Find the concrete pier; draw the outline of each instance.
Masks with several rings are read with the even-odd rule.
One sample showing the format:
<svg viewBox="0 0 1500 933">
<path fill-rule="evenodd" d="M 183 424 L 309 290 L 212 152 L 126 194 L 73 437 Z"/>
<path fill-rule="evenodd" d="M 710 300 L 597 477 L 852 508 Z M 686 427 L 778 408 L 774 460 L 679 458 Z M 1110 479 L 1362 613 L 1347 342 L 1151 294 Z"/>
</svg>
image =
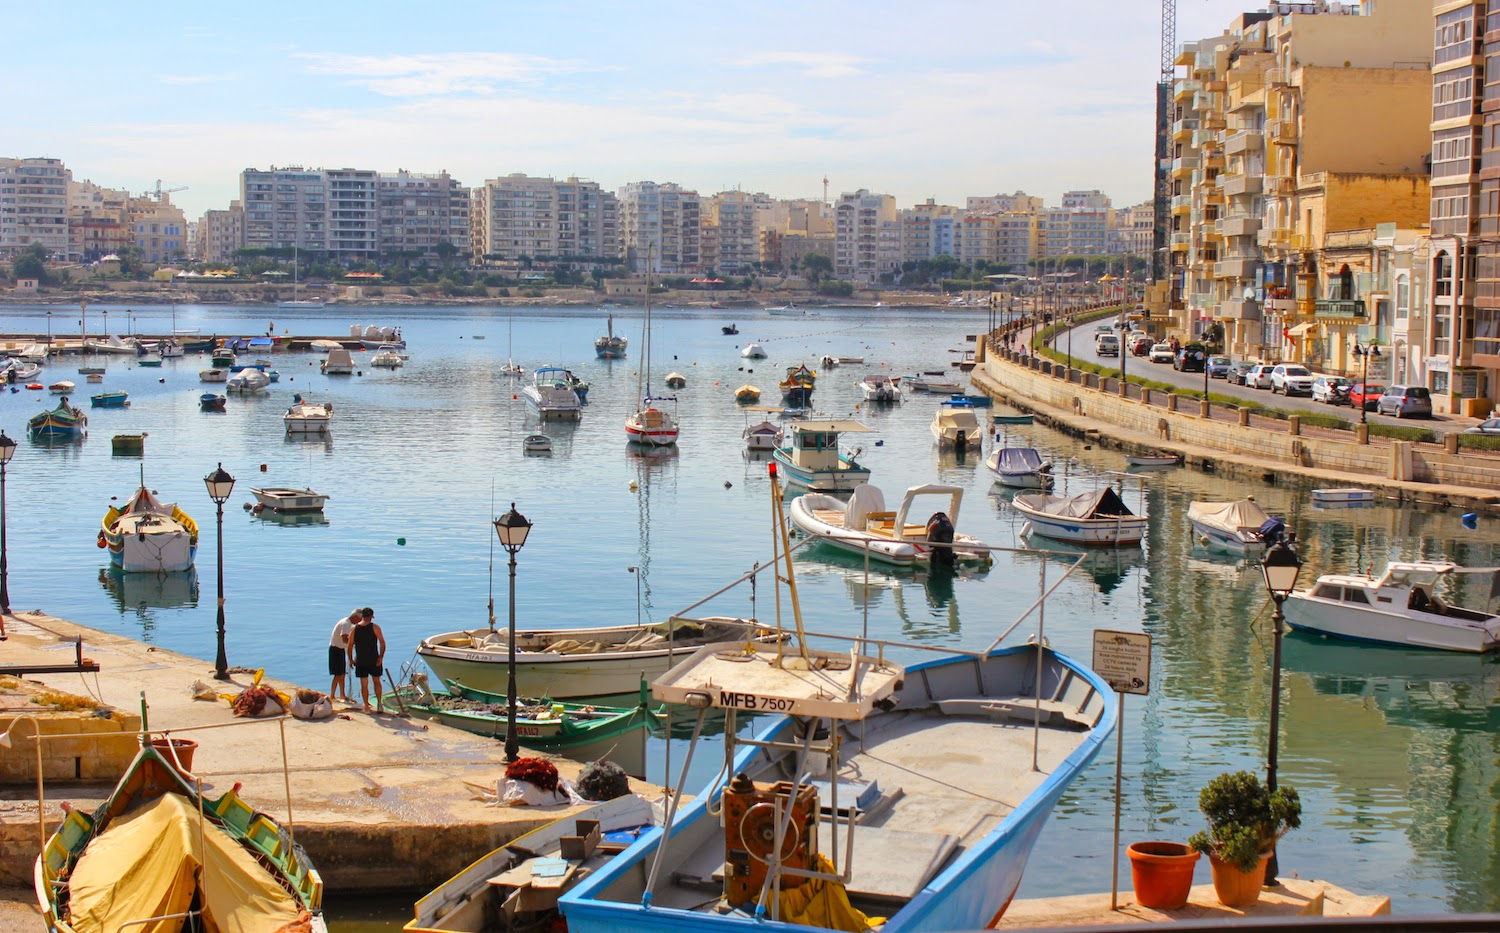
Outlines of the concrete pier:
<svg viewBox="0 0 1500 933">
<path fill-rule="evenodd" d="M 282 766 L 281 732 L 284 727 L 290 773 L 291 825 L 331 891 L 430 889 L 485 853 L 527 831 L 574 812 L 575 808 L 500 808 L 481 803 L 472 784 L 494 788 L 504 771 L 503 743 L 432 723 L 341 708 L 335 717 L 319 721 L 235 720 L 228 702 L 193 700 L 190 685 L 199 680 L 234 695 L 251 683 L 251 674 L 234 674 L 229 684 L 212 680 L 212 663 L 30 611 L 5 617 L 9 640 L 0 644 L 3 665 L 59 666 L 74 662 L 76 636 L 83 636 L 83 656 L 99 664 L 98 674 L 52 673 L 25 677 L 52 690 L 100 700 L 124 714 L 98 720 L 106 730 L 132 730 L 144 691 L 152 731 L 233 722 L 252 724 L 181 733 L 199 744 L 192 769 L 210 785 L 210 796 L 242 781 L 244 799 L 286 824 L 288 804 Z M 13 748 L 0 750 L 0 809 L 0 886 L 29 885 L 38 843 L 32 722 L 23 720 L 15 727 Z M 48 832 L 60 820 L 62 800 L 91 811 L 103 801 L 115 783 L 49 781 L 46 788 Z M 0 688 L 0 731 L 20 714 L 48 715 L 14 689 Z M 71 751 L 81 757 L 109 752 L 107 734 Z M 575 779 L 581 764 L 557 758 L 561 776 Z M 661 789 L 632 780 L 632 788 L 648 798 Z M 299 686 L 267 677 L 264 681 L 289 694 Z M 47 746 L 75 740 L 43 741 L 44 756 L 58 758 Z M 307 650 L 323 651 L 321 632 Z M 43 734 L 68 731 L 44 725 Z M 27 767 L 24 779 L 9 769 Z M 43 773 L 54 773 L 55 761 L 49 761 Z"/>
<path fill-rule="evenodd" d="M 1266 922 L 1296 917 L 1369 917 L 1391 913 L 1388 897 L 1359 895 L 1324 881 L 1283 879 L 1279 886 L 1262 890 L 1260 900 L 1256 904 L 1243 908 L 1228 908 L 1219 903 L 1212 884 L 1193 886 L 1187 906 L 1177 910 L 1156 910 L 1133 903 L 1130 889 L 1119 892 L 1119 910 L 1110 910 L 1110 895 L 1106 893 L 1032 899 L 1013 901 L 995 928 L 1003 930 L 1053 929 L 1155 923 L 1229 921 L 1238 918 L 1252 918 Z"/>
</svg>

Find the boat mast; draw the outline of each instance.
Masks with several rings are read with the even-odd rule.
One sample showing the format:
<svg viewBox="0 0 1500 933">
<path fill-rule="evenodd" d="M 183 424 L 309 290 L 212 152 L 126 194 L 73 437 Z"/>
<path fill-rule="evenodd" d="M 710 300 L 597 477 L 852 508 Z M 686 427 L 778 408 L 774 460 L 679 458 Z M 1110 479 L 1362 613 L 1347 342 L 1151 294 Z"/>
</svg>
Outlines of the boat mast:
<svg viewBox="0 0 1500 933">
<path fill-rule="evenodd" d="M 651 321 L 650 312 L 651 306 L 652 270 L 654 243 L 649 243 L 647 255 L 644 304 L 643 329 L 644 359 L 641 367 L 638 371 L 638 395 L 641 399 L 641 409 L 649 407 L 650 372 L 651 362 Z"/>
</svg>

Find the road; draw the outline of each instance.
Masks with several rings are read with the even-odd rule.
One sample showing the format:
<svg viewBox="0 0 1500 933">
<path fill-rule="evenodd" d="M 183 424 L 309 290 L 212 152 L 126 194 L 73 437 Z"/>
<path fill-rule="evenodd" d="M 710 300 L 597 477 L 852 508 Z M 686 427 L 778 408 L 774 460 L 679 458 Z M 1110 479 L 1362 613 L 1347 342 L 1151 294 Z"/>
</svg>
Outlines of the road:
<svg viewBox="0 0 1500 933">
<path fill-rule="evenodd" d="M 1351 421 L 1358 421 L 1360 412 L 1348 406 L 1332 406 L 1304 397 L 1286 397 L 1272 394 L 1269 389 L 1257 389 L 1229 384 L 1225 380 L 1212 379 L 1209 387 L 1212 394 L 1241 398 L 1286 411 L 1301 410 L 1341 416 Z M 1118 370 L 1122 360 L 1117 357 L 1100 357 L 1094 352 L 1093 335 L 1100 322 L 1093 321 L 1058 334 L 1054 344 L 1059 353 L 1071 353 L 1074 359 Z M 1169 384 L 1201 393 L 1204 387 L 1203 373 L 1184 373 L 1175 371 L 1169 363 L 1152 364 L 1144 357 L 1130 356 L 1125 366 L 1126 375 Z M 1367 416 L 1369 423 L 1427 427 L 1439 433 L 1459 431 L 1479 423 L 1479 419 L 1443 414 L 1436 415 L 1431 419 L 1398 419 L 1369 412 Z"/>
</svg>

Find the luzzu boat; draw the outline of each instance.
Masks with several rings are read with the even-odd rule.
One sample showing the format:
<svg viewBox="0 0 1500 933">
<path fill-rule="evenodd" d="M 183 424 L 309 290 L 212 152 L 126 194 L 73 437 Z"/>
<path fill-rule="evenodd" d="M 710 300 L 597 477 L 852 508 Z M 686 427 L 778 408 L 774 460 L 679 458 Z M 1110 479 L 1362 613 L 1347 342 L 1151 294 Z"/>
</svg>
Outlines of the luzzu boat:
<svg viewBox="0 0 1500 933">
<path fill-rule="evenodd" d="M 174 504 L 161 502 L 142 484 L 123 507 L 111 506 L 104 516 L 98 538 L 99 547 L 108 549 L 112 563 L 126 572 L 166 573 L 185 570 L 193 566 L 199 534 L 197 523 Z"/>
<path fill-rule="evenodd" d="M 86 433 L 88 421 L 87 415 L 80 409 L 71 405 L 67 396 L 60 397 L 58 408 L 41 412 L 29 419 L 28 430 L 32 435 L 40 437 L 76 437 Z"/>
<path fill-rule="evenodd" d="M 90 816 L 65 806 L 66 816 L 37 859 L 35 873 L 37 897 L 48 933 L 110 933 L 119 929 L 161 933 L 178 929 L 235 930 L 244 933 L 321 933 L 326 930 L 321 913 L 322 881 L 303 849 L 270 817 L 253 809 L 238 796 L 239 784 L 216 799 L 205 798 L 173 766 L 172 753 L 148 744 L 142 748 L 107 801 Z M 162 918 L 141 925 L 144 918 Z"/>
</svg>

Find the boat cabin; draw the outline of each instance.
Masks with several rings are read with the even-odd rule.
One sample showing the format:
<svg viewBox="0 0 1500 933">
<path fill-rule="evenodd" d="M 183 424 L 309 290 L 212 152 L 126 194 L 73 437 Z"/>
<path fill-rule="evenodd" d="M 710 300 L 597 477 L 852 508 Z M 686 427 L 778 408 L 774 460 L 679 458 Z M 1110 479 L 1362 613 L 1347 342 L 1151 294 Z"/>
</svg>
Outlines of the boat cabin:
<svg viewBox="0 0 1500 933">
<path fill-rule="evenodd" d="M 1478 621 L 1490 620 L 1494 615 L 1450 605 L 1434 591 L 1439 581 L 1454 573 L 1476 573 L 1449 562 L 1390 562 L 1380 576 L 1330 574 L 1321 576 L 1309 594 L 1314 598 L 1388 611 L 1404 610 Z M 1493 574 L 1487 597 L 1494 598 L 1496 585 L 1500 581 L 1500 571 L 1476 571 Z"/>
<path fill-rule="evenodd" d="M 791 462 L 798 467 L 811 470 L 826 470 L 839 469 L 841 464 L 839 438 L 842 433 L 867 433 L 872 430 L 862 423 L 854 420 L 833 421 L 800 421 L 788 425 L 791 435 L 790 456 Z"/>
</svg>

